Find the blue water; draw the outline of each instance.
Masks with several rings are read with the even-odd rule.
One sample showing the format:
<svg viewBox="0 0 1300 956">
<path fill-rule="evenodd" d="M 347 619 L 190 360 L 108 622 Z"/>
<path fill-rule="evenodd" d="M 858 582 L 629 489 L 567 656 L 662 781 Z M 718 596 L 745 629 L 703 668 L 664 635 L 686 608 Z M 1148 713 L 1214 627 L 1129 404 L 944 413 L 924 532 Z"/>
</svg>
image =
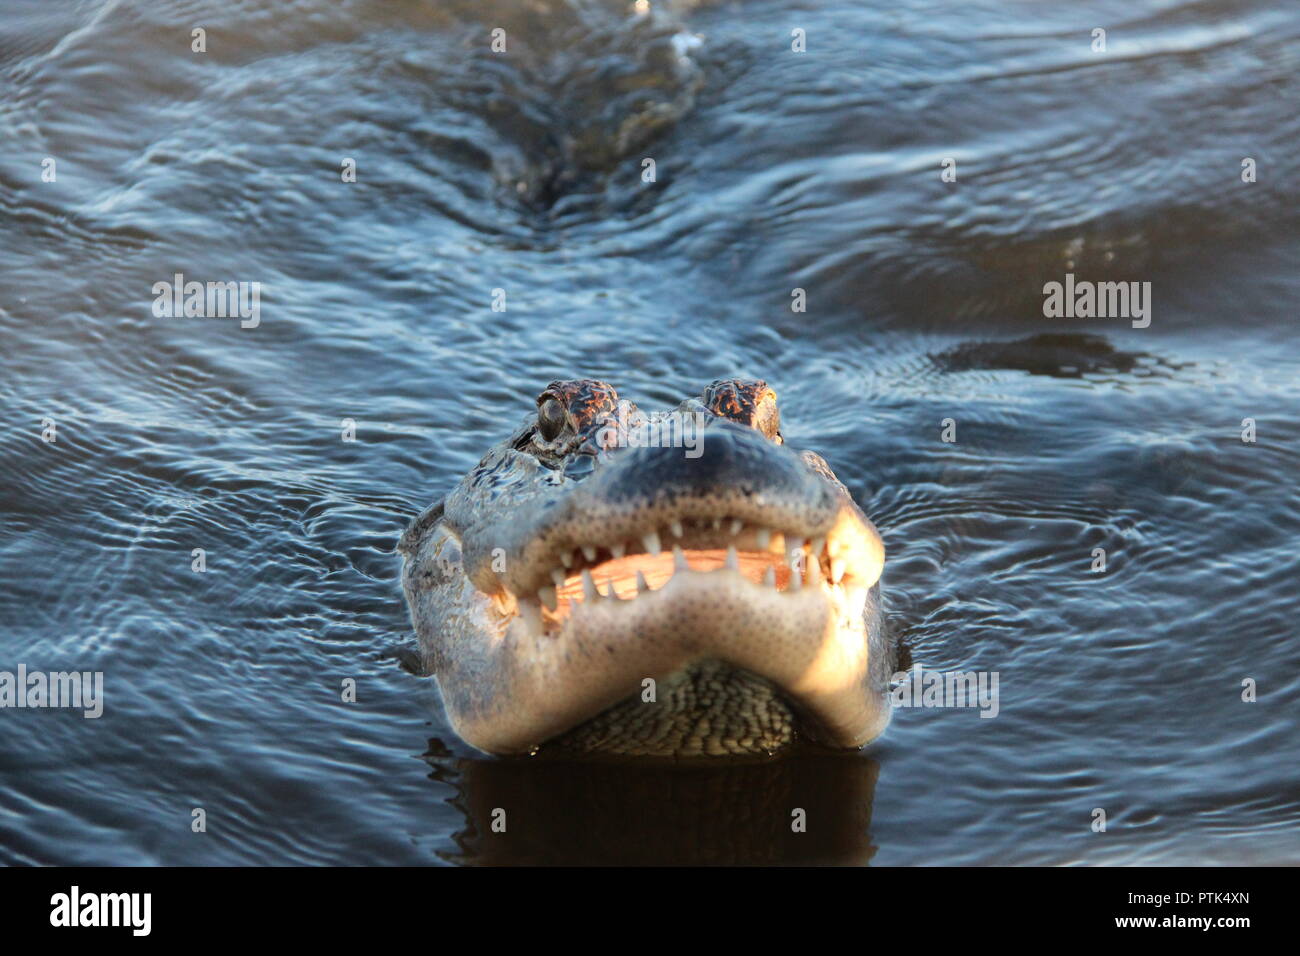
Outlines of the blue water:
<svg viewBox="0 0 1300 956">
<path fill-rule="evenodd" d="M 70 710 L 0 709 L 0 862 L 73 864 L 410 864 L 631 861 L 1030 864 L 1300 862 L 1300 652 L 1295 643 L 1300 544 L 1300 387 L 1294 329 L 1300 293 L 1300 8 L 1261 0 L 931 3 L 656 3 L 647 17 L 618 2 L 335 2 L 6 0 L 0 41 L 0 669 L 103 671 L 106 709 L 97 721 Z M 886 736 L 861 754 L 696 768 L 490 760 L 462 745 L 446 725 L 432 680 L 415 672 L 394 544 L 404 525 L 505 436 L 550 378 L 600 376 L 644 407 L 677 402 L 717 376 L 765 377 L 778 390 L 788 441 L 822 453 L 881 529 L 889 553 L 882 593 L 905 663 L 1000 673 L 1001 711 L 899 709 Z M 1151 282 L 1151 321 L 1045 318 L 1043 283 L 1080 280 Z M 261 282 L 260 320 L 155 316 L 153 285 L 178 273 L 202 281 Z M 789 807 L 809 808 L 809 833 L 789 835 Z M 506 836 L 487 826 L 502 805 L 513 815 Z M 807 290 L 807 313 L 790 311 L 793 288 Z M 490 51 L 493 28 L 506 29 L 507 53 Z"/>
</svg>

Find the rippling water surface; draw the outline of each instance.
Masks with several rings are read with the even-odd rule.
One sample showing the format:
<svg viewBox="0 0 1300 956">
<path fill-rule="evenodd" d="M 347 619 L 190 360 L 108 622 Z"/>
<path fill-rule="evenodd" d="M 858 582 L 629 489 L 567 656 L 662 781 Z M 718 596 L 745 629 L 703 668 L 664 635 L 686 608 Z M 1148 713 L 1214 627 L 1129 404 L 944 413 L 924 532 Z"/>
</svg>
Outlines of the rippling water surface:
<svg viewBox="0 0 1300 956">
<path fill-rule="evenodd" d="M 0 861 L 50 863 L 478 863 L 613 861 L 960 863 L 1300 862 L 1300 661 L 1295 628 L 1300 557 L 1300 394 L 1295 327 L 1300 291 L 1300 8 L 1267 0 L 1059 3 L 1037 0 L 655 3 L 646 17 L 617 2 L 180 1 L 8 2 L 0 28 L 0 669 L 103 670 L 106 713 L 96 722 L 67 711 L 0 710 Z M 1001 713 L 900 709 L 884 739 L 857 755 L 685 769 L 489 760 L 462 746 L 445 724 L 432 682 L 405 666 L 414 640 L 398 585 L 397 534 L 511 428 L 550 378 L 604 377 L 643 406 L 669 403 L 730 374 L 767 378 L 778 390 L 790 441 L 822 452 L 884 533 L 887 622 L 912 664 L 1000 673 Z M 1152 321 L 1044 318 L 1042 287 L 1065 277 L 1152 283 Z M 155 317 L 151 287 L 179 272 L 194 280 L 262 282 L 261 320 Z M 490 834 L 491 808 L 514 807 L 508 836 Z M 789 806 L 809 809 L 809 834 L 788 833 Z M 791 289 L 807 290 L 807 313 L 791 312 Z M 190 832 L 194 807 L 207 810 L 208 832 Z M 343 679 L 357 680 L 357 703 L 339 701 Z M 1095 547 L 1110 556 L 1105 574 L 1090 573 Z M 1258 703 L 1241 702 L 1243 679 L 1257 681 Z M 357 183 L 340 181 L 343 158 L 356 160 Z M 791 52 L 792 29 L 806 30 L 807 53 Z M 1094 807 L 1107 810 L 1107 832 L 1091 832 Z M 1242 419 L 1255 419 L 1258 442 L 1241 441 Z M 496 27 L 507 31 L 507 54 L 489 48 Z"/>
</svg>

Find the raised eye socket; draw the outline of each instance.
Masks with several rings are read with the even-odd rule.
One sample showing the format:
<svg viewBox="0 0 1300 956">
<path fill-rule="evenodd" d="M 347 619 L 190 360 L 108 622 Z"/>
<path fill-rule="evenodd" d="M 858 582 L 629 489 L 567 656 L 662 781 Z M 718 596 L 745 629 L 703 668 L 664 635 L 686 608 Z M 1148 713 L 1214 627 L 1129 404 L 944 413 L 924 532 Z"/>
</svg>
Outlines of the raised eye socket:
<svg viewBox="0 0 1300 956">
<path fill-rule="evenodd" d="M 549 399 L 540 406 L 538 413 L 538 430 L 543 440 L 547 442 L 554 441 L 561 433 L 565 424 L 565 413 L 559 402 L 554 399 Z"/>
</svg>

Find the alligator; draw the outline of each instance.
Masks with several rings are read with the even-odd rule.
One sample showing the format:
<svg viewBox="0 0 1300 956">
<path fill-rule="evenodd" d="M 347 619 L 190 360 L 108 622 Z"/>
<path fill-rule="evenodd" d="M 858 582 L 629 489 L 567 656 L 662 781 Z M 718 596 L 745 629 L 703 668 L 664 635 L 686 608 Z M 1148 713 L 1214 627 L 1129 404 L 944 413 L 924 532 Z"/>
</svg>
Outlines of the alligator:
<svg viewBox="0 0 1300 956">
<path fill-rule="evenodd" d="M 414 519 L 399 541 L 403 587 L 427 672 L 435 674 L 452 728 L 468 744 L 493 754 L 533 754 L 540 750 L 678 758 L 777 754 L 803 738 L 822 748 L 859 748 L 877 737 L 887 725 L 892 654 L 881 621 L 879 586 L 885 551 L 879 533 L 820 455 L 786 445 L 775 391 L 762 381 L 717 380 L 670 411 L 646 414 L 601 380 L 552 381 L 537 398 L 535 409 L 444 498 Z"/>
</svg>

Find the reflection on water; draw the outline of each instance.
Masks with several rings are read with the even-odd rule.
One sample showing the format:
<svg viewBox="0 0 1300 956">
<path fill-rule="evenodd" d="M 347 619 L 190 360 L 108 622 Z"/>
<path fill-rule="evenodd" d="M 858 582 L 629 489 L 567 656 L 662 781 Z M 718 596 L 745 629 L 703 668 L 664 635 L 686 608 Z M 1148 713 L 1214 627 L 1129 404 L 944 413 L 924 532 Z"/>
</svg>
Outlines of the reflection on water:
<svg viewBox="0 0 1300 956">
<path fill-rule="evenodd" d="M 870 833 L 871 807 L 879 765 L 869 757 L 850 755 L 802 755 L 767 761 L 676 766 L 645 762 L 455 759 L 434 739 L 426 758 L 433 769 L 432 778 L 456 788 L 454 803 L 465 815 L 465 827 L 454 836 L 460 852 L 445 855 L 450 862 L 479 865 L 526 864 L 557 865 L 762 865 L 868 864 L 875 852 Z"/>
<path fill-rule="evenodd" d="M 1070 378 L 1080 378 L 1091 375 L 1157 375 L 1176 370 L 1167 360 L 1141 352 L 1128 352 L 1117 349 L 1105 338 L 1099 335 L 1047 333 L 1009 341 L 964 343 L 931 357 L 944 371 L 955 372 L 978 370 L 1020 370 L 1030 374 Z"/>
<path fill-rule="evenodd" d="M 1294 329 L 1300 290 L 1300 7 L 1266 0 L 979 0 L 654 2 L 644 18 L 622 0 L 293 0 L 90 0 L 75 4 L 10 0 L 0 24 L 0 669 L 104 671 L 105 715 L 93 722 L 59 711 L 0 713 L 0 861 L 26 863 L 433 863 L 658 859 L 897 864 L 1287 862 L 1300 861 L 1300 678 L 1294 643 L 1300 552 L 1300 387 Z M 505 435 L 551 378 L 604 377 L 643 407 L 666 406 L 717 377 L 763 377 L 778 389 L 787 440 L 823 455 L 881 529 L 889 553 L 881 590 L 888 626 L 926 671 L 1000 672 L 1000 714 L 906 708 L 865 755 L 700 769 L 482 761 L 455 743 L 431 682 L 396 663 L 412 640 L 393 549 L 400 531 Z M 153 286 L 179 273 L 199 281 L 261 283 L 260 322 L 152 314 Z M 1079 282 L 1150 282 L 1150 327 L 1121 318 L 1047 318 L 1043 288 L 1072 274 Z M 421 758 L 430 736 L 456 748 L 454 757 Z M 790 807 L 808 809 L 807 834 L 788 831 Z M 189 831 L 194 806 L 208 810 L 208 834 Z M 507 833 L 491 833 L 492 808 L 507 809 Z M 1107 809 L 1109 832 L 1091 832 L 1093 808 Z"/>
</svg>

